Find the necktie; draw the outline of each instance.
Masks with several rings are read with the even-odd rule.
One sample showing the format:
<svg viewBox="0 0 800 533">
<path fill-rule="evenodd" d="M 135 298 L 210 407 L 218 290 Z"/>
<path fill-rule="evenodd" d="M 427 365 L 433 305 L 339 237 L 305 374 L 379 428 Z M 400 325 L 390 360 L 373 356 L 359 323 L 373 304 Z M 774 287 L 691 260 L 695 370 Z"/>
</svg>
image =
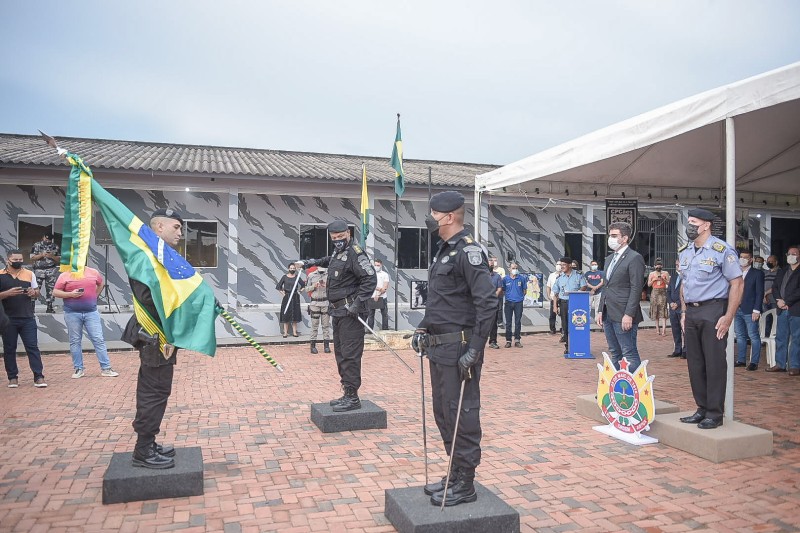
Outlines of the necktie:
<svg viewBox="0 0 800 533">
<path fill-rule="evenodd" d="M 612 273 L 618 259 L 618 253 L 615 253 L 609 266 L 607 273 L 607 277 L 611 278 L 610 277 Z"/>
<path fill-rule="evenodd" d="M 679 287 L 681 282 L 681 278 L 680 274 L 677 274 L 677 277 L 675 287 L 677 290 Z"/>
</svg>

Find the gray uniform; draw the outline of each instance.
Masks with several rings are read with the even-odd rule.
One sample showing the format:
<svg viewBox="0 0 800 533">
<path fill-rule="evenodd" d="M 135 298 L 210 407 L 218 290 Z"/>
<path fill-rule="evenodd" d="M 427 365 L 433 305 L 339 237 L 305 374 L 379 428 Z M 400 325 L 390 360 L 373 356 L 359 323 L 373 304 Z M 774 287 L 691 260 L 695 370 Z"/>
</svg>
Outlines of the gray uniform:
<svg viewBox="0 0 800 533">
<path fill-rule="evenodd" d="M 705 414 L 706 418 L 721 419 L 723 415 L 726 390 L 727 370 L 726 350 L 727 334 L 721 339 L 717 339 L 716 322 L 726 313 L 731 280 L 742 277 L 737 252 L 724 241 L 712 236 L 698 250 L 692 243 L 679 249 L 683 290 L 683 300 L 686 304 L 685 327 L 685 344 L 691 387 L 698 410 Z"/>
<path fill-rule="evenodd" d="M 317 339 L 320 322 L 322 323 L 323 333 L 323 338 L 326 342 L 330 340 L 330 317 L 328 313 L 329 304 L 327 296 L 327 270 L 323 269 L 318 269 L 309 275 L 307 281 L 307 287 L 309 296 L 311 300 L 308 307 L 309 313 L 311 317 L 311 327 L 310 340 L 313 344 Z"/>
<path fill-rule="evenodd" d="M 53 292 L 55 283 L 59 275 L 59 265 L 54 258 L 44 257 L 34 262 L 33 269 L 40 288 L 45 289 L 40 292 L 45 297 L 45 301 L 48 307 L 52 307 L 54 300 Z M 42 240 L 34 243 L 30 255 L 40 255 L 46 252 L 49 252 L 56 256 L 60 255 L 60 248 L 52 241 L 46 243 Z"/>
</svg>

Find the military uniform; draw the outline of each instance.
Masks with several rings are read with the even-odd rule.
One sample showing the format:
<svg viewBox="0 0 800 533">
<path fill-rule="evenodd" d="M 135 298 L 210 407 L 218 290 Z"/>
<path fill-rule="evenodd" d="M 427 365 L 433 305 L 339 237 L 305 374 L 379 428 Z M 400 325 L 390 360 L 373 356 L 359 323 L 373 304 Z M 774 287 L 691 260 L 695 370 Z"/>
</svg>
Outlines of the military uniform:
<svg viewBox="0 0 800 533">
<path fill-rule="evenodd" d="M 742 276 L 737 253 L 728 243 L 710 235 L 700 248 L 696 248 L 693 241 L 679 249 L 685 314 L 684 333 L 690 382 L 697 409 L 696 417 L 685 417 L 684 422 L 704 422 L 707 418 L 720 423 L 723 416 L 727 379 L 727 362 L 726 358 L 727 334 L 721 339 L 717 339 L 716 323 L 727 312 L 730 281 Z M 714 214 L 698 208 L 689 212 L 689 216 L 712 222 Z"/>
<path fill-rule="evenodd" d="M 450 503 L 459 503 L 459 497 L 466 494 L 470 497 L 461 501 L 474 501 L 473 481 L 475 470 L 481 461 L 480 383 L 484 349 L 493 324 L 496 320 L 497 298 L 496 289 L 492 283 L 485 249 L 474 241 L 467 230 L 463 229 L 445 241 L 441 241 L 428 274 L 428 297 L 423 321 L 418 326 L 419 330 L 426 330 L 425 349 L 429 362 L 434 417 L 447 453 L 453 452 L 453 473 L 447 499 Z M 456 443 L 453 449 L 453 437 L 462 380 L 458 360 L 470 350 L 476 351 L 479 355 L 471 369 L 471 379 L 466 379 Z M 463 195 L 448 191 L 431 198 L 431 209 L 440 212 L 450 212 L 463 205 Z M 441 501 L 444 486 L 435 483 L 425 487 L 425 492 L 431 495 L 434 505 Z"/>
<path fill-rule="evenodd" d="M 310 337 L 312 353 L 318 353 L 315 346 L 318 334 L 319 327 L 321 321 L 324 343 L 324 347 L 325 353 L 330 353 L 329 343 L 330 341 L 330 327 L 329 304 L 327 294 L 327 270 L 323 269 L 317 269 L 308 276 L 307 283 L 308 293 L 311 300 L 308 306 L 308 310 L 311 317 L 311 330 Z"/>
<path fill-rule="evenodd" d="M 46 293 L 45 300 L 48 312 L 53 312 L 53 307 L 54 297 L 53 292 L 55 283 L 59 275 L 59 264 L 54 258 L 48 257 L 44 257 L 33 262 L 33 269 L 40 288 L 46 288 Z M 48 242 L 42 241 L 35 242 L 31 250 L 31 256 L 44 254 L 49 252 L 55 256 L 60 256 L 60 248 L 51 240 Z M 41 294 L 45 295 L 43 289 Z"/>
<path fill-rule="evenodd" d="M 341 398 L 330 401 L 335 411 L 341 411 L 361 408 L 357 393 L 361 383 L 361 362 L 364 345 L 364 327 L 358 318 L 365 320 L 367 316 L 366 303 L 374 291 L 377 283 L 375 271 L 366 252 L 350 238 L 342 249 L 329 256 L 323 258 L 304 262 L 304 266 L 320 266 L 328 269 L 327 293 L 329 304 L 329 313 L 332 319 L 334 351 L 341 382 L 345 394 Z M 346 223 L 342 221 L 335 221 L 328 225 L 329 233 L 340 233 L 348 230 Z"/>
</svg>

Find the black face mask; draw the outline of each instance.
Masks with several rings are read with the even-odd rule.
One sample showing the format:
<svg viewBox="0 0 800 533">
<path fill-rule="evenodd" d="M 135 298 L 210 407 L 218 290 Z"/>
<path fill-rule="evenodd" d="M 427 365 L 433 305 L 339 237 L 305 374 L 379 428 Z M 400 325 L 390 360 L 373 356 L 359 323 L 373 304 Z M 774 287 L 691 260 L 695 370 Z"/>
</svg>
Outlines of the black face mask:
<svg viewBox="0 0 800 533">
<path fill-rule="evenodd" d="M 19 269 L 23 266 L 23 262 L 21 261 L 16 261 L 14 262 L 10 262 L 9 264 L 11 268 L 15 269 Z"/>
<path fill-rule="evenodd" d="M 296 272 L 296 270 L 294 269 L 290 269 L 287 271 L 291 274 L 295 274 Z"/>
<path fill-rule="evenodd" d="M 773 262 L 768 262 L 766 263 L 767 267 L 771 269 L 775 267 L 775 263 Z"/>
<path fill-rule="evenodd" d="M 439 226 L 439 221 L 430 214 L 428 214 L 425 219 L 425 223 L 430 235 L 432 239 L 438 239 L 440 227 Z"/>
<path fill-rule="evenodd" d="M 658 266 L 654 269 L 657 271 L 661 271 L 662 269 L 662 267 L 660 266 Z"/>
<path fill-rule="evenodd" d="M 686 233 L 687 237 L 690 241 L 694 241 L 699 235 L 699 226 L 692 224 L 688 223 L 686 229 Z"/>
<path fill-rule="evenodd" d="M 347 239 L 340 239 L 336 240 L 332 240 L 334 247 L 337 252 L 341 252 L 346 247 L 347 243 Z"/>
</svg>

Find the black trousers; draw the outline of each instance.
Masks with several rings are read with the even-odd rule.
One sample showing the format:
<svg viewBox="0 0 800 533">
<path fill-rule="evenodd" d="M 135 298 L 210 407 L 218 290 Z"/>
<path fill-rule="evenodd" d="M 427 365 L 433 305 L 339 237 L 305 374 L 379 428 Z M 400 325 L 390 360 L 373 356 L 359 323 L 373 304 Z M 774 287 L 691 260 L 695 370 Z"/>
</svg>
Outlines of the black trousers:
<svg viewBox="0 0 800 533">
<path fill-rule="evenodd" d="M 690 382 L 693 394 L 698 410 L 705 413 L 706 417 L 716 419 L 723 417 L 727 380 L 727 362 L 726 358 L 727 334 L 721 339 L 717 339 L 715 327 L 719 318 L 725 314 L 727 302 L 721 301 L 707 304 L 699 307 L 687 306 L 685 322 L 685 344 Z"/>
<path fill-rule="evenodd" d="M 681 318 L 682 314 L 679 306 L 679 308 L 675 310 L 670 309 L 669 314 L 670 324 L 672 332 L 674 344 L 673 353 L 685 353 L 685 349 L 683 343 L 683 333 L 681 327 Z"/>
<path fill-rule="evenodd" d="M 480 380 L 482 364 L 477 364 L 472 369 L 472 378 L 465 385 L 456 443 L 453 455 L 453 465 L 473 470 L 479 465 L 481 457 L 480 443 L 482 435 L 480 420 Z M 430 361 L 430 374 L 434 417 L 446 450 L 449 456 L 452 448 L 461 382 L 457 366 L 444 365 Z M 461 345 L 455 343 L 456 350 Z"/>
<path fill-rule="evenodd" d="M 559 314 L 561 321 L 563 335 L 566 339 L 566 353 L 570 352 L 569 351 L 569 300 L 559 299 Z"/>
<path fill-rule="evenodd" d="M 378 310 L 381 312 L 381 325 L 380 329 L 385 330 L 389 330 L 389 321 L 388 312 L 387 299 L 381 297 L 377 302 L 371 301 L 369 302 L 370 306 L 375 305 L 380 307 L 374 308 L 370 307 L 367 322 L 370 328 L 374 328 L 375 317 Z"/>
<path fill-rule="evenodd" d="M 557 315 L 556 310 L 556 305 L 554 301 L 550 299 L 550 305 L 549 326 L 551 332 L 556 332 L 556 319 Z M 562 324 L 562 330 L 563 328 L 563 322 Z"/>
<path fill-rule="evenodd" d="M 133 423 L 134 430 L 137 434 L 137 450 L 143 452 L 151 446 L 160 430 L 160 426 L 164 416 L 168 399 L 171 393 L 174 370 L 174 364 L 164 364 L 160 366 L 149 366 L 142 363 L 139 368 L 136 395 L 136 413 Z"/>
<path fill-rule="evenodd" d="M 345 387 L 349 386 L 359 389 L 361 384 L 361 363 L 364 346 L 364 337 L 365 331 L 364 327 L 355 317 L 347 316 L 333 316 L 333 333 L 334 351 L 341 383 Z"/>
</svg>

